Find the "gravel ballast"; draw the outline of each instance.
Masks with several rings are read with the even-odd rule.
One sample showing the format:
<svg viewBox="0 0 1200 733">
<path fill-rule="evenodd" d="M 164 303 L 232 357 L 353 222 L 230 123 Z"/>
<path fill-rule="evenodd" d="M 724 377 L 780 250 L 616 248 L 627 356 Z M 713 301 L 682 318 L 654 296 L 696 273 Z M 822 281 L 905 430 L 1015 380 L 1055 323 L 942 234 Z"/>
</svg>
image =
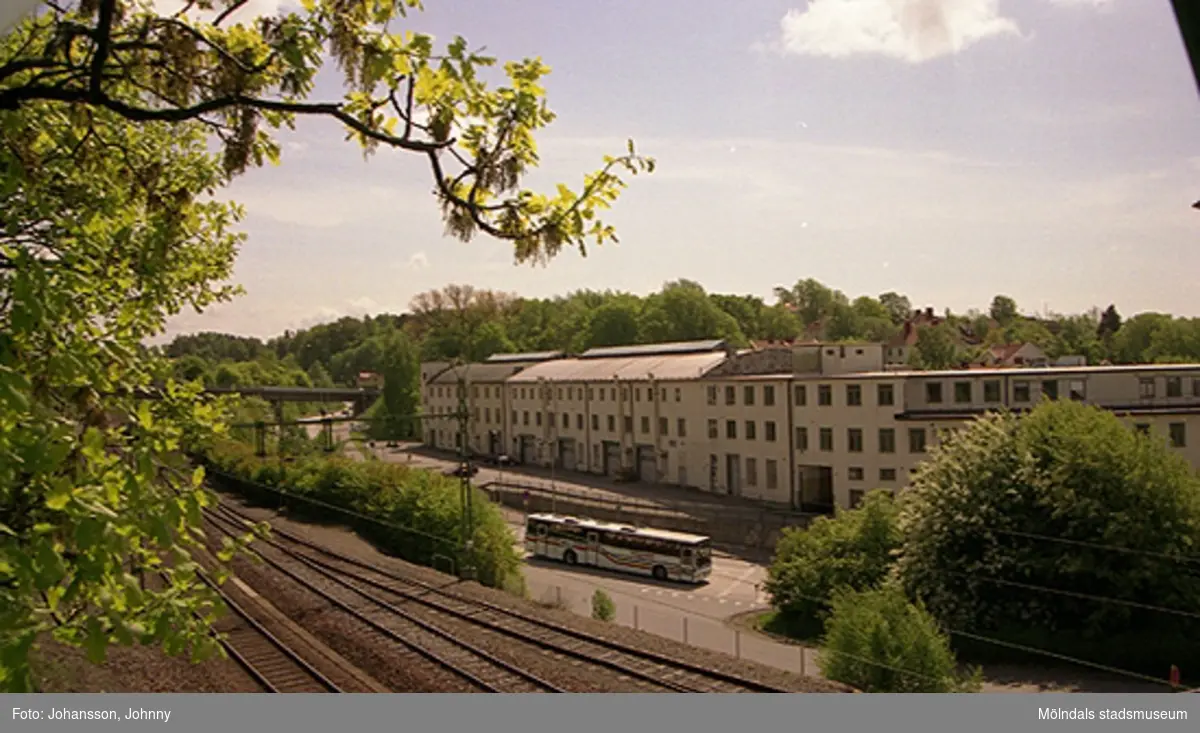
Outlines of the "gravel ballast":
<svg viewBox="0 0 1200 733">
<path fill-rule="evenodd" d="M 382 570 L 398 573 L 417 581 L 448 587 L 448 591 L 466 598 L 484 601 L 589 634 L 765 684 L 797 692 L 854 692 L 850 688 L 835 682 L 796 674 L 632 629 L 583 617 L 569 612 L 546 608 L 504 592 L 469 582 L 458 582 L 450 576 L 385 555 L 351 531 L 340 526 L 317 525 L 296 521 L 273 510 L 248 506 L 232 493 L 222 493 L 224 499 L 242 513 L 258 521 L 269 521 L 284 530 L 334 551 L 370 564 Z M 315 596 L 299 589 L 294 581 L 258 564 L 252 576 L 247 560 L 238 558 L 234 570 L 266 596 L 279 599 L 279 607 L 299 622 L 298 610 L 293 610 L 291 596 L 307 595 L 310 605 Z M 327 639 L 327 643 L 382 681 L 389 683 L 382 672 Z M 339 613 L 343 620 L 334 624 L 345 633 L 357 625 L 360 635 L 364 625 Z M 552 662 L 555 682 L 565 683 L 566 667 L 560 662 Z M 483 634 L 471 640 L 483 647 Z M 583 682 L 592 672 L 580 669 Z M 288 602 L 274 594 L 290 593 Z M 302 624 L 320 635 L 306 619 Z"/>
<path fill-rule="evenodd" d="M 126 647 L 110 647 L 104 662 L 98 665 L 88 662 L 84 650 L 62 644 L 47 638 L 40 641 L 33 660 L 35 677 L 42 692 L 51 693 L 151 693 L 174 692 L 203 693 L 262 693 L 261 687 L 235 661 L 215 657 L 194 665 L 188 656 L 168 657 L 157 647 L 140 646 Z"/>
<path fill-rule="evenodd" d="M 414 655 L 399 644 L 339 609 L 331 606 L 327 601 L 261 561 L 238 555 L 230 565 L 230 569 L 245 583 L 267 598 L 289 618 L 346 659 L 394 692 L 471 692 L 473 687 L 457 676 L 426 663 L 413 661 Z M 354 606 L 367 606 L 364 600 Z"/>
</svg>

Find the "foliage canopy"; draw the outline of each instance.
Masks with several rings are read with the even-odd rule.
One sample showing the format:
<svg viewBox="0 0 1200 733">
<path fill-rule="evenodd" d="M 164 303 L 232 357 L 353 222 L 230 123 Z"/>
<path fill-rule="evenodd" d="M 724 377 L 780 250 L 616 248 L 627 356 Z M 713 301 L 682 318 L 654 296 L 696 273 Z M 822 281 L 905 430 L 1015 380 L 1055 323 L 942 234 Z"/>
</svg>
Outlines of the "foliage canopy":
<svg viewBox="0 0 1200 733">
<path fill-rule="evenodd" d="M 831 613 L 817 661 L 825 676 L 867 692 L 892 693 L 937 693 L 977 691 L 981 685 L 981 670 L 975 670 L 960 676 L 948 637 L 939 629 L 935 620 L 919 606 L 909 602 L 900 589 L 890 585 L 878 589 L 859 591 L 845 589 L 833 594 Z"/>
<path fill-rule="evenodd" d="M 1165 635 L 1190 623 L 1178 616 L 1136 609 L 1127 604 L 1148 603 L 1167 608 L 1194 609 L 1200 606 L 1200 578 L 1189 558 L 1200 544 L 1200 479 L 1183 458 L 1173 453 L 1162 435 L 1143 435 L 1126 427 L 1110 412 L 1071 401 L 1044 402 L 1026 416 L 994 415 L 979 420 L 946 440 L 917 471 L 906 495 L 901 520 L 904 541 L 898 564 L 899 576 L 911 596 L 922 600 L 937 619 L 950 627 L 978 631 L 1035 627 L 1050 632 L 1111 641 L 1124 634 L 1153 628 Z"/>
<path fill-rule="evenodd" d="M 900 543 L 898 519 L 899 510 L 891 494 L 884 490 L 869 493 L 861 506 L 852 510 L 838 509 L 834 518 L 823 517 L 815 520 L 807 529 L 787 529 L 777 545 L 765 586 L 785 625 L 799 633 L 819 631 L 829 610 L 833 595 L 841 589 L 868 590 L 879 585 L 887 577 Z"/>
<path fill-rule="evenodd" d="M 272 16 L 249 16 L 245 0 L 186 0 L 179 12 L 164 14 L 153 0 L 81 0 L 62 3 L 50 2 L 21 28 L 22 43 L 8 44 L 0 60 L 0 110 L 14 110 L 35 102 L 57 102 L 106 111 L 135 122 L 197 122 L 222 142 L 224 170 L 231 175 L 279 158 L 280 147 L 270 134 L 307 115 L 336 119 L 368 154 L 382 146 L 418 155 L 429 167 L 448 233 L 466 241 L 479 232 L 513 242 L 517 262 L 544 262 L 565 247 L 616 241 L 616 231 L 599 217 L 626 185 L 619 174 L 652 171 L 654 162 L 637 154 L 631 140 L 622 156 L 606 156 L 600 169 L 585 176 L 578 192 L 560 184 L 552 195 L 520 188 L 521 178 L 539 163 L 535 134 L 553 121 L 541 82 L 551 70 L 538 58 L 503 63 L 503 74 L 491 74 L 498 60 L 482 54 L 460 36 L 438 49 L 430 35 L 394 28 L 421 6 L 419 0 L 305 0 Z M 330 61 L 341 71 L 346 94 L 337 100 L 311 100 L 316 74 Z"/>
</svg>

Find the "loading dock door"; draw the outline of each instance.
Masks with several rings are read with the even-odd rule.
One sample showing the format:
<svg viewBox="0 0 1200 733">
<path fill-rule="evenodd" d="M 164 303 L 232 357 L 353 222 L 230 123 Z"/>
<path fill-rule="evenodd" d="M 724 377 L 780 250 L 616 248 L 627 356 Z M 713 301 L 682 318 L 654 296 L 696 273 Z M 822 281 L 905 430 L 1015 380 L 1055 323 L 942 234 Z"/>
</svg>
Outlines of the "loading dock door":
<svg viewBox="0 0 1200 733">
<path fill-rule="evenodd" d="M 559 467 L 568 470 L 575 470 L 577 466 L 577 461 L 575 451 L 575 440 L 571 438 L 564 438 L 559 440 L 558 463 Z"/>
<path fill-rule="evenodd" d="M 658 470 L 656 454 L 654 446 L 641 445 L 637 447 L 638 462 L 637 460 L 638 472 L 638 477 L 640 481 L 648 483 L 656 483 L 658 480 Z"/>
<path fill-rule="evenodd" d="M 536 459 L 536 448 L 534 436 L 522 435 L 520 438 L 520 463 L 527 464 L 533 463 Z"/>
<path fill-rule="evenodd" d="M 621 467 L 621 452 L 619 443 L 611 442 L 604 442 L 604 472 L 607 476 L 614 477 L 616 476 Z"/>
<path fill-rule="evenodd" d="M 741 475 L 740 466 L 741 460 L 739 454 L 726 454 L 726 489 L 728 494 L 736 496 L 740 496 L 741 492 L 741 486 L 740 481 Z"/>
</svg>

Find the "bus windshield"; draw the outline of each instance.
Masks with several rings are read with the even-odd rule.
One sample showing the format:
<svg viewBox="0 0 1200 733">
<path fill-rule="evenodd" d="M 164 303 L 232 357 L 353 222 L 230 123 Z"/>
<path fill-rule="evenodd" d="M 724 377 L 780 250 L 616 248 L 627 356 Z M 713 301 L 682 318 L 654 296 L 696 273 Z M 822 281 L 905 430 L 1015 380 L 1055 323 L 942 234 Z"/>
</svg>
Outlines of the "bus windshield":
<svg viewBox="0 0 1200 733">
<path fill-rule="evenodd" d="M 705 567 L 711 564 L 711 548 L 708 542 L 700 543 L 696 548 L 696 561 L 697 567 Z"/>
</svg>

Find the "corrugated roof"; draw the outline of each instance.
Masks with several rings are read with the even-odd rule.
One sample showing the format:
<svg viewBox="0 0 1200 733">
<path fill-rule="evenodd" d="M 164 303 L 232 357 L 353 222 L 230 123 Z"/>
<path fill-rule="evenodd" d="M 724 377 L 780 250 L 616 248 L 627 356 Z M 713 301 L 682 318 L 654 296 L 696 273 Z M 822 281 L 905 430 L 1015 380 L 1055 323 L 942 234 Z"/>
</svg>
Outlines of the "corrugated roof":
<svg viewBox="0 0 1200 733">
<path fill-rule="evenodd" d="M 676 380 L 695 379 L 701 377 L 725 361 L 727 355 L 723 352 L 685 354 L 669 354 L 650 356 L 554 360 L 530 366 L 510 378 L 510 382 L 535 382 L 541 379 L 559 382 L 589 382 L 610 381 L 616 378 L 622 380 L 648 380 L 652 374 L 657 380 Z"/>
<path fill-rule="evenodd" d="M 578 357 L 582 359 L 617 357 L 622 356 L 643 356 L 665 354 L 681 354 L 718 351 L 725 349 L 725 342 L 721 340 L 705 340 L 703 341 L 678 342 L 594 348 L 586 351 Z"/>
<path fill-rule="evenodd" d="M 1148 372 L 1157 373 L 1200 371 L 1200 362 L 1191 364 L 1150 364 L 1028 367 L 987 367 L 967 369 L 933 370 L 907 370 L 856 372 L 832 375 L 804 375 L 805 380 L 822 379 L 834 379 L 839 380 L 873 378 L 944 378 L 986 376 L 1008 376 L 1016 379 L 1042 376 Z"/>
<path fill-rule="evenodd" d="M 429 383 L 438 384 L 457 384 L 460 373 L 468 382 L 477 383 L 482 383 L 486 382 L 499 383 L 521 370 L 524 366 L 508 363 L 486 364 L 475 363 L 448 369 L 433 378 Z"/>
<path fill-rule="evenodd" d="M 561 351 L 545 351 L 543 352 L 513 353 L 505 353 L 493 354 L 486 359 L 484 363 L 538 362 L 565 357 L 565 352 Z"/>
</svg>

